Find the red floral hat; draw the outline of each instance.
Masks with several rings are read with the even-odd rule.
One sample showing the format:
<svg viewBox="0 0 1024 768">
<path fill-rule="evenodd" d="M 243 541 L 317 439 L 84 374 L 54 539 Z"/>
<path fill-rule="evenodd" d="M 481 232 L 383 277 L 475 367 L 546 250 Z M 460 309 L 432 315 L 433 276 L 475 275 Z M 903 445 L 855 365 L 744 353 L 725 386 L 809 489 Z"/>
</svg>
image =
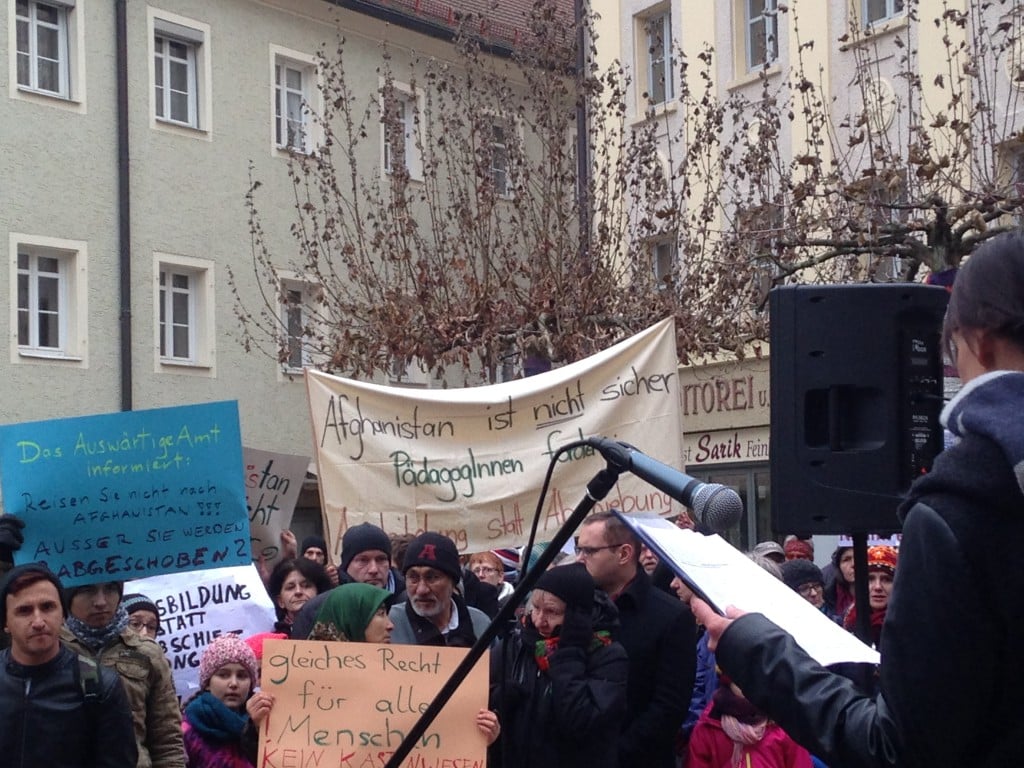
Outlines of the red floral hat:
<svg viewBox="0 0 1024 768">
<path fill-rule="evenodd" d="M 894 575 L 898 561 L 898 551 L 893 547 L 887 545 L 868 547 L 867 557 L 869 570 L 884 570 Z"/>
</svg>

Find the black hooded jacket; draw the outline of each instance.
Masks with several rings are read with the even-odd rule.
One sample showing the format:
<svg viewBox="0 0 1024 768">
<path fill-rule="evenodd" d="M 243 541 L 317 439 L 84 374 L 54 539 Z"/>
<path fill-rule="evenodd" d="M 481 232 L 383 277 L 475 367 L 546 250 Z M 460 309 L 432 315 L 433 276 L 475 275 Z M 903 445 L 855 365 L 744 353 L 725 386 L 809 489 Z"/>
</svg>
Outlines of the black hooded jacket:
<svg viewBox="0 0 1024 768">
<path fill-rule="evenodd" d="M 489 751 L 489 767 L 494 768 L 614 768 L 618 767 L 617 744 L 626 703 L 626 685 L 628 662 L 625 651 L 619 643 L 601 644 L 586 651 L 577 647 L 559 647 L 548 657 L 549 669 L 542 672 L 535 657 L 536 644 L 541 638 L 527 616 L 522 624 L 509 634 L 491 654 L 491 707 L 497 710 L 501 724 L 501 736 Z M 613 635 L 618 622 L 617 610 L 605 593 L 596 589 L 593 616 L 594 631 L 607 630 Z"/>
<path fill-rule="evenodd" d="M 757 613 L 738 618 L 722 635 L 716 658 L 754 704 L 766 710 L 792 737 L 831 765 L 984 768 L 1017 764 L 1024 733 L 1024 573 L 1019 550 L 1024 537 L 1024 436 L 1020 414 L 1024 406 L 1024 374 L 1014 374 L 976 403 L 977 388 L 952 413 L 974 423 L 961 431 L 961 440 L 938 456 L 931 473 L 916 482 L 901 510 L 904 526 L 898 567 L 882 636 L 880 693 L 876 699 L 860 694 L 848 681 L 816 665 L 785 632 Z"/>
</svg>

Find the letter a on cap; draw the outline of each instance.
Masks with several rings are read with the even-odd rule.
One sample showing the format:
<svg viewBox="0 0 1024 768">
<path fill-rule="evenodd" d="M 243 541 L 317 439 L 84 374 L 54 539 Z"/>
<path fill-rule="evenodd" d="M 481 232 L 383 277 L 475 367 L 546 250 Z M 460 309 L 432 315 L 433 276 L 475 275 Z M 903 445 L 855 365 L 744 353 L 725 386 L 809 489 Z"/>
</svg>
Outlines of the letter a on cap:
<svg viewBox="0 0 1024 768">
<path fill-rule="evenodd" d="M 420 554 L 420 558 L 433 561 L 437 560 L 434 544 L 424 544 Z"/>
</svg>

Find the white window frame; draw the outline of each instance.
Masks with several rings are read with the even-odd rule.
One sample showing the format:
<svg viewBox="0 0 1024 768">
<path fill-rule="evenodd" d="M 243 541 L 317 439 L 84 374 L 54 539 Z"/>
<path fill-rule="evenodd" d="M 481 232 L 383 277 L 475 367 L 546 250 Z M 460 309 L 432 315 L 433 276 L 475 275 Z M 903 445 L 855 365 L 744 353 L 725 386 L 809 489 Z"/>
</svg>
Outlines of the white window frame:
<svg viewBox="0 0 1024 768">
<path fill-rule="evenodd" d="M 402 127 L 404 164 L 411 180 L 421 181 L 423 177 L 423 165 L 417 145 L 417 116 L 422 114 L 422 94 L 412 88 L 408 84 L 392 81 L 390 87 L 396 103 L 402 104 L 403 113 L 398 122 Z M 392 150 L 386 116 L 388 105 L 388 83 L 381 78 L 379 86 L 380 100 L 379 105 L 380 113 L 381 163 L 382 173 L 386 176 L 391 176 L 393 172 L 392 161 Z"/>
<path fill-rule="evenodd" d="M 870 17 L 872 0 L 861 0 L 861 7 L 862 19 L 865 26 L 869 26 L 880 23 L 883 23 L 903 15 L 906 11 L 907 0 L 880 0 L 884 6 L 881 15 L 874 18 Z"/>
<path fill-rule="evenodd" d="M 199 126 L 197 60 L 197 48 L 195 44 L 158 33 L 154 37 L 154 100 L 157 120 L 195 128 Z M 183 118 L 173 115 L 175 90 L 171 87 L 172 69 L 175 65 L 184 67 L 186 72 L 185 111 Z M 183 49 L 183 56 L 175 56 L 173 50 L 176 46 Z"/>
<path fill-rule="evenodd" d="M 86 367 L 88 309 L 86 281 L 88 259 L 86 242 L 12 232 L 9 236 L 10 262 L 10 295 L 11 361 L 15 363 L 43 360 L 60 360 Z M 47 311 L 39 306 L 39 280 L 43 278 L 38 269 L 39 258 L 54 258 L 58 263 L 57 272 L 46 272 L 57 279 L 57 345 L 43 346 L 33 331 L 38 329 L 38 315 Z M 19 323 L 22 312 L 22 276 L 28 276 L 27 310 L 29 314 L 29 338 L 22 343 Z M 20 266 L 21 255 L 29 257 L 26 269 Z"/>
<path fill-rule="evenodd" d="M 778 56 L 777 0 L 743 0 L 744 27 L 745 63 L 747 72 L 756 72 L 771 66 L 776 60 Z M 758 26 L 763 26 L 764 46 L 764 61 L 755 61 L 755 40 L 760 40 L 760 35 L 757 31 Z M 763 3 L 763 9 L 756 17 L 751 6 L 752 2 Z"/>
<path fill-rule="evenodd" d="M 657 289 L 662 291 L 667 289 L 673 284 L 673 273 L 678 269 L 678 259 L 675 239 L 663 239 L 652 240 L 649 245 L 649 251 L 651 263 L 651 273 Z"/>
<path fill-rule="evenodd" d="M 672 21 L 670 8 L 659 12 L 647 15 L 641 18 L 644 44 L 644 67 L 646 79 L 647 105 L 652 106 L 666 103 L 675 98 L 672 47 Z M 660 38 L 655 29 L 655 26 L 660 26 Z M 664 93 L 653 93 L 660 87 Z"/>
<path fill-rule="evenodd" d="M 9 0 L 8 24 L 9 64 L 9 93 L 11 98 L 45 104 L 78 113 L 85 113 L 84 4 L 89 0 L 26 0 L 28 15 L 21 15 L 18 10 L 18 0 Z M 38 34 L 40 26 L 54 28 L 49 24 L 38 19 L 38 6 L 45 6 L 56 10 L 58 17 L 56 27 L 58 38 L 58 84 L 56 90 L 39 88 L 39 69 Z M 19 79 L 19 60 L 25 52 L 19 52 L 18 28 L 28 24 L 29 81 L 23 84 Z"/>
<path fill-rule="evenodd" d="M 304 367 L 315 364 L 306 339 L 301 333 L 297 336 L 293 334 L 293 321 L 297 322 L 300 328 L 318 325 L 318 319 L 313 308 L 317 286 L 302 279 L 293 273 L 279 273 L 280 287 L 278 299 L 280 324 L 283 344 L 287 344 L 290 350 L 289 358 L 280 363 L 281 371 L 286 374 L 301 373 Z M 297 351 L 299 360 L 294 359 Z M 294 297 L 297 301 L 291 302 Z"/>
<path fill-rule="evenodd" d="M 149 69 L 150 127 L 156 129 L 212 141 L 213 120 L 212 107 L 211 38 L 209 25 L 199 21 L 147 6 Z M 175 59 L 188 69 L 188 116 L 184 119 L 172 117 L 168 112 L 170 105 L 169 75 L 171 63 L 168 50 L 172 44 L 185 46 L 185 56 Z M 157 66 L 161 67 L 162 93 L 159 105 L 157 94 Z"/>
<path fill-rule="evenodd" d="M 214 262 L 180 255 L 156 253 L 154 257 L 154 346 L 157 371 L 175 370 L 180 371 L 191 369 L 212 375 L 215 355 L 214 342 L 215 337 L 214 290 L 215 285 Z M 187 354 L 174 354 L 172 321 L 173 297 L 175 293 L 186 293 L 188 303 L 186 323 L 188 331 L 187 338 L 188 347 Z M 189 278 L 189 287 L 175 289 L 169 277 L 183 275 Z"/>
<path fill-rule="evenodd" d="M 513 193 L 513 183 L 510 162 L 510 143 L 515 140 L 514 125 L 497 118 L 491 120 L 490 155 L 490 175 L 496 196 L 504 198 L 511 198 Z"/>
<path fill-rule="evenodd" d="M 321 140 L 321 131 L 314 118 L 314 114 L 322 113 L 322 98 L 320 77 L 315 56 L 276 45 L 270 45 L 270 52 L 270 139 L 272 155 L 285 157 L 293 153 L 311 154 Z M 283 75 L 283 67 L 299 71 L 302 77 L 301 92 L 302 141 L 292 145 L 281 141 L 283 116 L 280 107 L 280 90 L 279 73 Z"/>
</svg>

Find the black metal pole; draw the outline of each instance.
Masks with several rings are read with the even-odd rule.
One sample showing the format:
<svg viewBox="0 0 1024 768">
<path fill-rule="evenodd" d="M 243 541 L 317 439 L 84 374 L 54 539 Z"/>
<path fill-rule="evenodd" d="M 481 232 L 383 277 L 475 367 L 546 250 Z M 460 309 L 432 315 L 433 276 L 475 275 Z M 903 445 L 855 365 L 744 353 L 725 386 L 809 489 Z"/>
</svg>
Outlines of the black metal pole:
<svg viewBox="0 0 1024 768">
<path fill-rule="evenodd" d="M 501 627 L 505 625 L 528 594 L 539 577 L 546 569 L 596 503 L 605 497 L 614 486 L 618 478 L 618 471 L 608 465 L 588 482 L 586 494 L 540 555 L 535 564 L 521 580 L 505 604 L 480 636 L 392 755 L 384 768 L 398 768 L 490 645 Z"/>
<path fill-rule="evenodd" d="M 851 535 L 853 543 L 855 576 L 854 580 L 855 590 L 855 602 L 857 617 L 855 632 L 858 638 L 868 645 L 872 645 L 870 625 L 871 613 L 868 590 L 867 541 L 867 533 L 856 533 Z"/>
</svg>

